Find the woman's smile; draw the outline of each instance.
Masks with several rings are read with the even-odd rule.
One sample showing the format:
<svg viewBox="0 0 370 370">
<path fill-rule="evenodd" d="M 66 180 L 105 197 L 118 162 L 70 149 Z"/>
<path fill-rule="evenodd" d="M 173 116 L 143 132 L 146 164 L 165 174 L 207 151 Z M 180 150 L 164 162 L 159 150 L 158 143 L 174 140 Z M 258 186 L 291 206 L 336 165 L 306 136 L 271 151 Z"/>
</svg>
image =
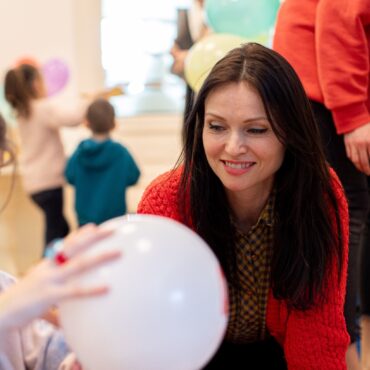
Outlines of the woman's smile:
<svg viewBox="0 0 370 370">
<path fill-rule="evenodd" d="M 222 160 L 220 161 L 224 164 L 225 170 L 225 171 L 231 175 L 237 176 L 242 175 L 245 173 L 249 172 L 251 168 L 255 165 L 255 162 L 247 161 L 238 161 Z"/>
</svg>

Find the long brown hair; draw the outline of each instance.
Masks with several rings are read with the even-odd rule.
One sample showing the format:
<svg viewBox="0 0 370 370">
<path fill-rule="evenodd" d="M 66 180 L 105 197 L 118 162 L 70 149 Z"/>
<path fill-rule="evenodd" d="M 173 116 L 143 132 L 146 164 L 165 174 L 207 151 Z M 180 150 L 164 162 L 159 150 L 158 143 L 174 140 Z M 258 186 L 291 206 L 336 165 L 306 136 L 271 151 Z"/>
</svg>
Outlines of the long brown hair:
<svg viewBox="0 0 370 370">
<path fill-rule="evenodd" d="M 186 213 L 197 231 L 209 244 L 220 260 L 228 279 L 238 284 L 233 236 L 234 234 L 229 215 L 229 205 L 221 182 L 209 166 L 205 155 L 202 138 L 205 110 L 205 100 L 210 93 L 223 84 L 245 82 L 254 87 L 260 95 L 273 130 L 286 149 L 284 161 L 275 178 L 276 194 L 273 253 L 271 271 L 271 283 L 275 297 L 284 299 L 295 308 L 306 309 L 322 300 L 326 286 L 326 269 L 334 262 L 338 262 L 340 272 L 343 266 L 342 235 L 337 201 L 332 186 L 332 180 L 322 147 L 318 128 L 302 85 L 294 70 L 284 58 L 274 51 L 254 43 L 249 43 L 233 50 L 215 65 L 196 97 L 185 124 L 184 133 L 184 147 L 182 158 L 184 165 L 180 190 L 179 208 Z M 190 195 L 190 210 L 188 205 Z"/>
<path fill-rule="evenodd" d="M 20 117 L 28 118 L 31 113 L 31 108 L 30 101 L 38 97 L 38 93 L 36 89 L 35 82 L 42 79 L 40 72 L 35 66 L 28 64 L 22 64 L 17 67 L 8 71 L 5 77 L 5 98 Z"/>
</svg>

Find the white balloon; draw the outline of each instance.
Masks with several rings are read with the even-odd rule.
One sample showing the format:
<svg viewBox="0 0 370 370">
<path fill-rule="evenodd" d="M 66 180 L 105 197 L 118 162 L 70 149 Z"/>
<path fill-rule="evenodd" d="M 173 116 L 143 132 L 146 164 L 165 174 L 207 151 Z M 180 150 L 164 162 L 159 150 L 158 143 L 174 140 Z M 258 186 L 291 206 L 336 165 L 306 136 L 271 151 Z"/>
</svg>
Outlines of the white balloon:
<svg viewBox="0 0 370 370">
<path fill-rule="evenodd" d="M 100 297 L 76 299 L 63 303 L 60 307 L 61 322 L 67 341 L 75 352 L 84 370 L 194 370 L 202 368 L 214 354 L 223 339 L 227 323 L 227 291 L 221 268 L 213 252 L 199 236 L 182 224 L 163 217 L 144 215 L 130 215 L 112 220 L 102 226 L 115 230 L 111 236 L 97 243 L 89 253 L 96 253 L 103 250 L 118 249 L 122 251 L 122 258 L 83 277 L 82 283 L 103 282 L 110 286 L 109 294 Z"/>
</svg>

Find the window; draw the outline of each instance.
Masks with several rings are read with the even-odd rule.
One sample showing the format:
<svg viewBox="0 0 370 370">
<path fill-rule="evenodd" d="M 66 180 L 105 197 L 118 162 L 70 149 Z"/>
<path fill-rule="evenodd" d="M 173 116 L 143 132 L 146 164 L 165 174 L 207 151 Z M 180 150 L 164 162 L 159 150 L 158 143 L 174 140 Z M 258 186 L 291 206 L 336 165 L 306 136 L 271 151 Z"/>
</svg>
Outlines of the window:
<svg viewBox="0 0 370 370">
<path fill-rule="evenodd" d="M 102 46 L 102 62 L 105 73 L 105 80 L 106 86 L 113 86 L 118 85 L 122 87 L 125 94 L 111 99 L 119 115 L 128 115 L 161 112 L 182 112 L 184 103 L 185 85 L 180 78 L 170 73 L 170 67 L 172 63 L 172 58 L 169 52 L 177 31 L 177 7 L 189 7 L 189 1 L 161 0 L 136 0 L 131 2 L 119 0 L 102 0 L 101 40 Z"/>
</svg>

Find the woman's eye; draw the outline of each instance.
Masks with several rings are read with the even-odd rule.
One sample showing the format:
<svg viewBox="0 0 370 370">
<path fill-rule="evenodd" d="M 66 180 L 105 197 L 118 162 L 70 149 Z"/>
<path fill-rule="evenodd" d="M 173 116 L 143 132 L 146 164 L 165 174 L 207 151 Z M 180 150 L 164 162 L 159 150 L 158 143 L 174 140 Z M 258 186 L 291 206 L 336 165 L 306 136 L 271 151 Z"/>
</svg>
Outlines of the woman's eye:
<svg viewBox="0 0 370 370">
<path fill-rule="evenodd" d="M 209 127 L 210 130 L 217 132 L 223 131 L 224 129 L 224 127 L 218 124 L 209 123 L 208 127 Z"/>
<path fill-rule="evenodd" d="M 247 131 L 249 134 L 259 135 L 257 134 L 262 134 L 266 132 L 267 132 L 268 129 L 266 128 L 251 128 L 247 129 Z"/>
</svg>

